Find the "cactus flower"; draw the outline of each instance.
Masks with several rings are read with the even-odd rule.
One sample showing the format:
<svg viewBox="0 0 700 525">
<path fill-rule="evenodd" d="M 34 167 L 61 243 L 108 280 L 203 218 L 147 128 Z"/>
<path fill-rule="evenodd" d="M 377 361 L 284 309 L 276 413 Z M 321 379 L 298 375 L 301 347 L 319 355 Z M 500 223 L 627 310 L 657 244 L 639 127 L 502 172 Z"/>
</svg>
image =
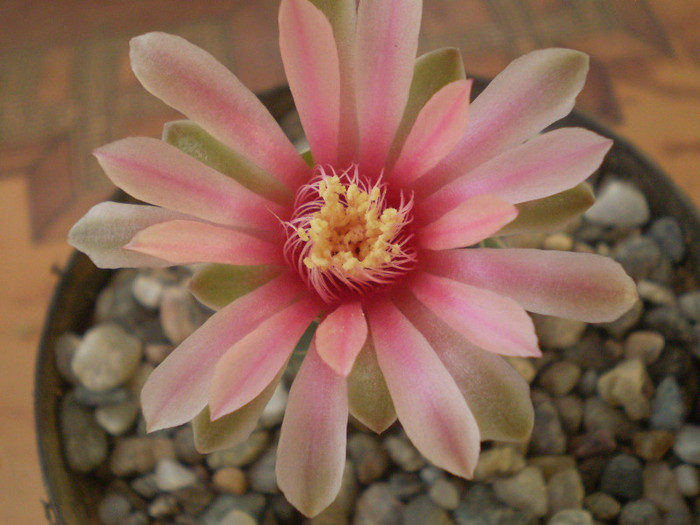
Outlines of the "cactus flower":
<svg viewBox="0 0 700 525">
<path fill-rule="evenodd" d="M 282 0 L 279 13 L 280 44 L 285 70 L 311 153 L 302 157 L 258 99 L 208 53 L 176 36 L 153 32 L 131 40 L 131 64 L 143 87 L 190 119 L 167 124 L 163 141 L 144 137 L 125 138 L 94 151 L 108 177 L 127 193 L 152 205 L 103 203 L 96 206 L 71 229 L 70 242 L 104 268 L 207 263 L 192 278 L 193 293 L 217 312 L 153 371 L 142 392 L 143 412 L 150 431 L 193 421 L 197 445 L 204 451 L 235 445 L 249 436 L 301 337 L 311 325 L 319 324 L 291 388 L 277 451 L 277 483 L 292 504 L 311 517 L 329 505 L 338 493 L 345 463 L 348 414 L 378 433 L 398 419 L 415 447 L 435 465 L 466 479 L 473 474 L 482 440 L 526 440 L 534 423 L 528 385 L 501 356 L 540 356 L 535 329 L 527 311 L 597 322 L 612 320 L 628 310 L 636 296 L 634 283 L 613 260 L 590 254 L 485 247 L 482 241 L 495 236 L 556 227 L 591 204 L 583 181 L 599 167 L 612 141 L 577 127 L 541 132 L 570 111 L 587 75 L 587 56 L 564 48 L 535 51 L 512 62 L 473 103 L 458 51 L 440 49 L 416 59 L 421 0 L 317 0 Z"/>
</svg>

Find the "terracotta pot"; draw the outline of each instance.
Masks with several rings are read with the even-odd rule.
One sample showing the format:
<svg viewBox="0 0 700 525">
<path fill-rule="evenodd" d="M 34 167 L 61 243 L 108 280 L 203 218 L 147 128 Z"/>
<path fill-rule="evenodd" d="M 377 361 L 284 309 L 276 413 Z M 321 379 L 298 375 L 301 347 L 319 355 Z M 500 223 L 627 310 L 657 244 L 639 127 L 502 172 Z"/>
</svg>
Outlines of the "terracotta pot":
<svg viewBox="0 0 700 525">
<path fill-rule="evenodd" d="M 59 336 L 68 331 L 82 333 L 88 326 L 96 297 L 111 275 L 110 271 L 97 269 L 84 254 L 76 252 L 71 258 L 63 273 L 50 305 L 38 353 L 35 381 L 35 407 L 37 438 L 42 471 L 56 523 L 62 525 L 99 525 L 96 509 L 103 490 L 94 476 L 76 474 L 70 471 L 63 456 L 58 417 L 60 400 L 67 388 L 55 368 L 54 347 Z M 700 280 L 700 216 L 688 198 L 662 171 L 627 142 L 594 121 L 578 113 L 574 113 L 555 126 L 582 126 L 614 139 L 615 143 L 604 164 L 603 172 L 612 172 L 638 185 L 647 196 L 653 216 L 674 216 L 683 227 L 688 249 L 689 267 L 693 269 L 696 278 Z M 293 109 L 293 101 L 287 88 L 280 88 L 264 94 L 260 97 L 278 120 Z M 474 94 L 484 89 L 485 81 L 476 81 Z"/>
</svg>

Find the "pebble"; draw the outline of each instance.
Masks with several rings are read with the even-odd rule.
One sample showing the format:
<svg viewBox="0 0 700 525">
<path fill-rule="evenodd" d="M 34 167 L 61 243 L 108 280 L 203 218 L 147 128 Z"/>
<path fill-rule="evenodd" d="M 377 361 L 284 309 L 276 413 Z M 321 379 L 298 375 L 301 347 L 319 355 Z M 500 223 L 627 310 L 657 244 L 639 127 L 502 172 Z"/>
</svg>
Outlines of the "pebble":
<svg viewBox="0 0 700 525">
<path fill-rule="evenodd" d="M 258 521 L 247 513 L 237 509 L 231 509 L 218 523 L 218 525 L 258 525 Z"/>
<path fill-rule="evenodd" d="M 661 251 L 657 244 L 650 238 L 642 235 L 636 235 L 624 239 L 615 245 L 612 251 L 613 258 L 622 265 L 627 274 L 636 281 L 649 278 L 659 265 L 662 259 Z"/>
<path fill-rule="evenodd" d="M 553 399 L 553 401 L 558 411 L 563 429 L 568 435 L 575 435 L 580 427 L 583 416 L 583 402 L 580 397 L 573 395 L 567 395 L 567 396 Z"/>
<path fill-rule="evenodd" d="M 651 501 L 664 513 L 687 513 L 688 509 L 683 496 L 680 491 L 676 482 L 676 478 L 668 464 L 664 462 L 651 462 L 646 465 L 643 472 L 643 484 L 644 488 L 643 493 L 644 498 Z"/>
<path fill-rule="evenodd" d="M 130 484 L 130 486 L 134 492 L 147 499 L 152 499 L 158 494 L 158 488 L 155 479 L 155 473 L 152 472 L 133 479 Z"/>
<path fill-rule="evenodd" d="M 575 469 L 577 465 L 575 458 L 569 455 L 542 455 L 528 458 L 528 464 L 540 468 L 547 482 L 548 480 L 557 473 L 571 469 Z"/>
<path fill-rule="evenodd" d="M 130 429 L 135 424 L 140 412 L 140 408 L 138 402 L 130 400 L 121 403 L 112 405 L 105 405 L 97 407 L 94 413 L 94 417 L 98 424 L 111 435 L 116 436 L 122 435 Z"/>
<path fill-rule="evenodd" d="M 383 483 L 374 483 L 362 492 L 357 502 L 353 525 L 402 525 L 403 505 L 392 494 L 387 484 Z"/>
<path fill-rule="evenodd" d="M 678 304 L 682 313 L 689 319 L 696 322 L 700 322 L 700 291 L 695 291 L 682 294 L 679 298 Z"/>
<path fill-rule="evenodd" d="M 532 516 L 525 512 L 508 507 L 499 501 L 488 486 L 481 484 L 473 484 L 463 498 L 458 507 L 454 512 L 454 518 L 458 525 L 527 525 L 532 523 Z"/>
<path fill-rule="evenodd" d="M 185 425 L 175 431 L 173 439 L 177 458 L 182 462 L 193 465 L 201 463 L 203 456 L 195 447 L 193 429 L 191 425 Z"/>
<path fill-rule="evenodd" d="M 537 372 L 535 367 L 530 359 L 513 356 L 505 356 L 505 360 L 513 367 L 528 384 L 531 384 L 535 377 Z"/>
<path fill-rule="evenodd" d="M 362 433 L 356 433 L 348 439 L 347 446 L 349 455 L 352 460 L 356 470 L 358 480 L 363 484 L 368 484 L 382 477 L 387 470 L 390 462 L 388 453 L 382 446 L 381 441 L 375 436 Z"/>
<path fill-rule="evenodd" d="M 439 479 L 431 486 L 428 494 L 431 500 L 440 507 L 447 510 L 455 510 L 459 504 L 460 496 L 459 488 L 452 482 L 443 478 L 444 479 Z M 433 523 L 428 520 L 423 523 Z"/>
<path fill-rule="evenodd" d="M 580 339 L 587 326 L 586 323 L 576 320 L 544 315 L 532 314 L 532 318 L 534 322 L 539 341 L 541 347 L 552 349 L 562 349 L 576 344 Z"/>
<path fill-rule="evenodd" d="M 686 343 L 692 341 L 693 337 L 693 331 L 691 325 L 681 311 L 675 304 L 671 306 L 659 306 L 646 313 L 644 317 L 644 322 L 648 327 L 661 332 L 667 340 Z"/>
<path fill-rule="evenodd" d="M 403 514 L 403 525 L 453 525 L 454 523 L 446 511 L 438 506 L 426 495 L 420 495 L 413 499 L 404 507 Z"/>
<path fill-rule="evenodd" d="M 98 515 L 100 520 L 103 525 L 123 525 L 124 521 L 128 518 L 131 513 L 132 507 L 131 503 L 126 498 L 119 494 L 112 493 L 102 499 L 98 507 Z"/>
<path fill-rule="evenodd" d="M 276 447 L 271 447 L 263 453 L 261 457 L 255 461 L 248 471 L 249 484 L 252 490 L 266 494 L 271 494 L 279 491 L 277 485 L 275 473 L 276 451 Z"/>
<path fill-rule="evenodd" d="M 563 454 L 566 450 L 566 436 L 561 425 L 558 413 L 555 407 L 551 402 L 546 401 L 537 404 L 535 407 L 535 420 L 530 442 L 530 451 L 533 455 L 556 454 Z"/>
<path fill-rule="evenodd" d="M 162 327 L 164 333 L 170 342 L 175 345 L 179 344 L 196 330 L 203 322 L 205 317 L 199 306 L 188 290 L 179 286 L 168 286 L 163 290 L 160 307 L 160 320 Z"/>
<path fill-rule="evenodd" d="M 147 343 L 144 348 L 144 354 L 147 360 L 154 365 L 157 365 L 164 361 L 172 351 L 174 349 L 173 345 L 166 343 Z"/>
<path fill-rule="evenodd" d="M 568 510 L 563 510 L 557 513 L 548 520 L 547 525 L 593 525 L 593 519 L 591 515 L 588 511 L 580 509 L 566 509 Z"/>
<path fill-rule="evenodd" d="M 636 455 L 643 459 L 653 461 L 662 459 L 674 443 L 674 434 L 666 430 L 651 430 L 638 432 L 633 435 L 632 441 Z"/>
<path fill-rule="evenodd" d="M 637 359 L 627 359 L 611 370 L 599 377 L 597 388 L 600 396 L 609 403 L 616 406 L 622 406 L 630 419 L 637 420 L 648 418 L 650 413 L 648 393 L 652 387 L 651 381 L 642 362 Z"/>
<path fill-rule="evenodd" d="M 199 521 L 202 525 L 220 525 L 221 520 L 234 509 L 238 510 L 258 519 L 262 516 L 266 505 L 266 499 L 262 494 L 249 493 L 241 496 L 236 496 L 228 494 L 224 494 L 217 496 L 200 516 Z"/>
<path fill-rule="evenodd" d="M 176 498 L 170 494 L 164 494 L 157 497 L 148 507 L 148 514 L 154 518 L 164 518 L 176 514 L 179 510 L 179 506 Z"/>
<path fill-rule="evenodd" d="M 72 395 L 67 395 L 62 399 L 60 411 L 60 424 L 64 453 L 69 466 L 74 471 L 84 473 L 94 470 L 106 460 L 108 453 L 108 441 L 106 433 L 95 421 L 90 411 L 76 403 Z"/>
<path fill-rule="evenodd" d="M 225 467 L 215 472 L 212 478 L 213 485 L 218 491 L 229 493 L 236 495 L 242 495 L 247 491 L 248 485 L 245 473 L 240 469 L 233 467 Z"/>
<path fill-rule="evenodd" d="M 672 217 L 662 217 L 654 221 L 649 229 L 648 234 L 660 247 L 663 252 L 671 262 L 678 263 L 684 258 L 686 250 L 686 245 L 682 230 L 677 220 Z"/>
<path fill-rule="evenodd" d="M 141 511 L 136 511 L 127 517 L 122 523 L 122 525 L 149 525 L 149 520 L 148 516 L 145 512 Z"/>
<path fill-rule="evenodd" d="M 574 240 L 571 235 L 564 233 L 555 233 L 546 236 L 542 244 L 542 248 L 545 250 L 570 251 L 573 249 L 574 244 Z"/>
<path fill-rule="evenodd" d="M 185 513 L 192 515 L 200 515 L 215 497 L 215 492 L 203 483 L 199 482 L 173 492 L 173 493 Z"/>
<path fill-rule="evenodd" d="M 596 202 L 584 214 L 585 219 L 592 223 L 607 226 L 631 228 L 644 225 L 650 219 L 650 210 L 645 196 L 637 186 L 628 182 L 615 179 L 610 179 L 604 183 L 597 192 Z"/>
<path fill-rule="evenodd" d="M 700 465 L 700 426 L 690 424 L 686 424 L 677 432 L 673 448 L 674 453 L 684 462 L 696 465 Z"/>
<path fill-rule="evenodd" d="M 137 302 L 148 309 L 154 310 L 158 308 L 164 287 L 163 282 L 155 275 L 147 273 L 139 273 L 134 279 L 132 283 L 132 293 Z"/>
<path fill-rule="evenodd" d="M 606 521 L 614 519 L 619 514 L 621 507 L 620 503 L 613 497 L 603 492 L 597 492 L 590 494 L 584 498 L 584 507 L 589 510 L 594 517 L 599 520 Z"/>
<path fill-rule="evenodd" d="M 413 445 L 404 436 L 389 436 L 384 441 L 384 445 L 392 461 L 407 472 L 412 472 L 420 470 L 425 464 L 425 460 Z"/>
<path fill-rule="evenodd" d="M 515 448 L 506 446 L 507 447 L 494 447 L 480 452 L 479 458 L 474 473 L 473 479 L 476 481 L 488 481 L 498 477 L 511 475 L 523 469 L 526 465 L 525 460 L 522 453 Z"/>
<path fill-rule="evenodd" d="M 626 454 L 619 454 L 611 459 L 606 466 L 602 474 L 600 482 L 600 489 L 604 492 L 612 496 L 628 500 L 632 500 L 637 499 L 642 496 L 643 491 L 642 472 L 642 464 L 636 457 Z"/>
<path fill-rule="evenodd" d="M 568 361 L 557 361 L 548 366 L 540 373 L 539 384 L 552 395 L 559 397 L 564 396 L 570 392 L 577 383 L 581 375 L 581 368 L 575 364 Z"/>
<path fill-rule="evenodd" d="M 641 330 L 630 333 L 625 341 L 624 346 L 625 359 L 639 359 L 648 365 L 654 363 L 659 357 L 665 346 L 665 340 L 662 334 L 654 331 Z"/>
<path fill-rule="evenodd" d="M 673 473 L 678 487 L 682 495 L 686 497 L 693 497 L 700 494 L 700 480 L 697 469 L 691 465 L 682 464 L 673 469 Z"/>
<path fill-rule="evenodd" d="M 651 411 L 650 424 L 653 428 L 675 430 L 679 429 L 683 424 L 686 418 L 687 412 L 681 388 L 674 376 L 666 376 L 660 383 L 651 402 Z"/>
<path fill-rule="evenodd" d="M 72 363 L 72 367 L 75 374 L 86 388 L 98 392 L 104 392 L 123 384 L 132 376 L 140 363 L 142 355 L 141 342 L 116 324 L 101 324 L 87 331 L 74 356 Z"/>
<path fill-rule="evenodd" d="M 499 500 L 512 507 L 526 512 L 538 517 L 544 516 L 547 512 L 547 488 L 541 471 L 535 467 L 527 467 L 510 478 L 498 479 L 493 482 L 494 493 Z"/>
<path fill-rule="evenodd" d="M 590 432 L 601 429 L 609 430 L 616 438 L 625 440 L 630 439 L 635 430 L 634 424 L 623 412 L 608 404 L 598 397 L 588 397 L 584 403 L 583 416 L 583 425 L 586 431 Z"/>
<path fill-rule="evenodd" d="M 88 389 L 82 385 L 78 385 L 71 391 L 76 401 L 85 406 L 92 407 L 115 404 L 126 402 L 131 399 L 131 395 L 128 389 L 121 387 L 102 392 L 96 392 Z"/>
<path fill-rule="evenodd" d="M 197 475 L 191 470 L 183 466 L 173 459 L 169 458 L 163 458 L 157 462 L 155 470 L 155 482 L 157 487 L 164 492 L 171 492 L 194 485 L 198 480 Z"/>
<path fill-rule="evenodd" d="M 287 404 L 288 396 L 288 391 L 283 381 L 280 381 L 273 394 L 260 416 L 259 423 L 262 427 L 268 429 L 280 424 L 283 419 Z"/>
<path fill-rule="evenodd" d="M 650 280 L 642 279 L 637 284 L 637 290 L 641 299 L 655 305 L 673 305 L 676 301 L 675 294 L 671 288 Z"/>
<path fill-rule="evenodd" d="M 606 429 L 599 429 L 576 436 L 571 440 L 569 447 L 571 454 L 578 458 L 584 458 L 613 452 L 617 447 L 616 441 L 610 430 Z"/>
<path fill-rule="evenodd" d="M 661 518 L 658 510 L 653 503 L 645 499 L 630 502 L 624 505 L 618 518 L 618 525 L 661 525 Z"/>
<path fill-rule="evenodd" d="M 388 484 L 391 494 L 395 497 L 403 501 L 408 499 L 424 490 L 425 487 L 419 476 L 414 472 L 396 471 L 389 476 Z"/>
<path fill-rule="evenodd" d="M 231 448 L 214 452 L 206 456 L 206 460 L 207 464 L 210 468 L 215 470 L 222 467 L 242 467 L 252 464 L 266 449 L 269 442 L 269 436 L 267 432 L 261 431 L 257 431 L 252 433 L 248 439 L 244 442 Z"/>
<path fill-rule="evenodd" d="M 611 322 L 600 324 L 613 338 L 621 339 L 633 328 L 638 324 L 644 312 L 644 303 L 638 299 L 628 311 L 617 319 Z"/>
<path fill-rule="evenodd" d="M 568 509 L 578 509 L 582 508 L 585 491 L 580 475 L 576 469 L 570 469 L 558 473 L 552 476 L 547 484 L 548 511 L 550 515 Z"/>
<path fill-rule="evenodd" d="M 74 333 L 68 332 L 58 337 L 54 347 L 54 351 L 56 367 L 61 377 L 73 385 L 77 384 L 79 380 L 72 368 L 72 360 L 81 342 L 81 338 Z"/>
<path fill-rule="evenodd" d="M 115 476 L 123 477 L 138 474 L 143 474 L 154 469 L 159 460 L 165 458 L 173 458 L 175 454 L 173 442 L 165 438 L 149 437 L 128 437 L 117 440 L 110 456 L 110 469 Z"/>
</svg>

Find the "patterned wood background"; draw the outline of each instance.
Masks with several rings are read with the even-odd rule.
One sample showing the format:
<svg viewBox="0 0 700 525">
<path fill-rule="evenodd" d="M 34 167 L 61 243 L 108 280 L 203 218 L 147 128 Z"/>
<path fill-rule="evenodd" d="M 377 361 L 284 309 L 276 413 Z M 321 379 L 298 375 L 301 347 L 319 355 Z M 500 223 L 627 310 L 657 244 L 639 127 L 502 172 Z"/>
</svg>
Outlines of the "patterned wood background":
<svg viewBox="0 0 700 525">
<path fill-rule="evenodd" d="M 182 35 L 213 53 L 233 70 L 250 89 L 263 90 L 285 81 L 277 45 L 276 10 L 279 0 L 216 0 L 183 2 L 172 0 L 0 0 L 0 276 L 0 325 L 4 363 L 0 370 L 0 420 L 4 422 L 0 439 L 0 523 L 42 523 L 42 491 L 34 449 L 31 402 L 33 360 L 45 306 L 55 280 L 49 267 L 62 264 L 69 252 L 64 240 L 68 227 L 93 204 L 113 192 L 90 153 L 93 147 L 132 134 L 159 136 L 162 124 L 178 115 L 145 92 L 135 80 L 128 66 L 128 38 L 149 30 L 164 30 Z M 693 0 L 426 0 L 420 49 L 425 50 L 447 45 L 461 48 L 469 72 L 491 77 L 514 58 L 530 50 L 550 46 L 572 47 L 590 53 L 593 67 L 577 108 L 594 115 L 636 143 L 700 203 L 700 39 L 700 2 Z"/>
</svg>

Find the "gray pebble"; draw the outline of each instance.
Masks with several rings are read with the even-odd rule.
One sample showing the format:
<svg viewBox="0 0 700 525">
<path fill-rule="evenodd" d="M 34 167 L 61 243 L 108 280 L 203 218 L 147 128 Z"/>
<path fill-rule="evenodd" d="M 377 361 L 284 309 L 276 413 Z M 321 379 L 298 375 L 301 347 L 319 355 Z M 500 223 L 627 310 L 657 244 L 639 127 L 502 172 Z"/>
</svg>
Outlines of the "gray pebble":
<svg viewBox="0 0 700 525">
<path fill-rule="evenodd" d="M 682 230 L 677 220 L 672 217 L 662 217 L 654 221 L 649 229 L 648 234 L 660 247 L 663 252 L 669 259 L 672 263 L 678 263 L 684 258 L 686 250 L 686 246 Z"/>
<path fill-rule="evenodd" d="M 149 473 L 135 478 L 131 481 L 130 486 L 132 490 L 141 496 L 147 499 L 153 499 L 158 493 L 158 489 L 155 478 L 155 473 Z"/>
<path fill-rule="evenodd" d="M 606 521 L 614 519 L 619 513 L 621 509 L 621 506 L 619 502 L 611 496 L 602 492 L 595 492 L 585 497 L 584 502 L 584 507 L 591 512 L 594 517 L 599 520 Z"/>
<path fill-rule="evenodd" d="M 616 497 L 628 500 L 633 500 L 641 497 L 643 492 L 642 469 L 642 464 L 636 457 L 626 454 L 621 454 L 612 458 L 606 466 L 600 481 L 600 489 L 604 492 Z"/>
<path fill-rule="evenodd" d="M 150 521 L 148 514 L 142 511 L 136 511 L 127 517 L 122 523 L 122 525 L 149 525 Z"/>
<path fill-rule="evenodd" d="M 214 452 L 206 456 L 207 465 L 214 470 L 224 467 L 241 467 L 246 466 L 254 462 L 267 448 L 269 441 L 269 436 L 267 432 L 263 431 L 257 431 L 252 433 L 248 439 L 244 442 L 231 448 Z"/>
<path fill-rule="evenodd" d="M 260 425 L 265 428 L 271 428 L 281 423 L 286 409 L 288 397 L 288 391 L 283 381 L 281 381 L 278 385 L 269 401 L 265 407 L 260 417 L 259 422 Z"/>
<path fill-rule="evenodd" d="M 97 424 L 89 411 L 75 402 L 72 396 L 68 395 L 62 399 L 60 411 L 60 424 L 63 448 L 67 461 L 71 469 L 77 472 L 86 473 L 91 471 L 99 466 L 106 460 L 108 452 L 108 441 L 106 433 Z"/>
<path fill-rule="evenodd" d="M 618 525 L 661 525 L 661 518 L 658 510 L 653 503 L 645 499 L 629 502 L 623 507 L 618 519 Z"/>
<path fill-rule="evenodd" d="M 276 452 L 276 447 L 271 447 L 262 454 L 249 469 L 248 474 L 249 482 L 252 489 L 257 492 L 268 494 L 272 494 L 279 491 L 277 485 L 275 472 Z"/>
<path fill-rule="evenodd" d="M 567 395 L 567 396 L 553 399 L 553 401 L 559 413 L 561 423 L 563 428 L 567 434 L 572 435 L 576 434 L 581 424 L 583 416 L 583 402 L 580 397 L 573 395 Z"/>
<path fill-rule="evenodd" d="M 243 512 L 258 519 L 262 517 L 266 504 L 266 499 L 262 494 L 249 493 L 242 496 L 236 496 L 228 494 L 217 496 L 200 516 L 201 525 L 219 525 L 222 519 L 230 512 L 235 509 Z"/>
<path fill-rule="evenodd" d="M 139 273 L 134 279 L 132 283 L 132 293 L 137 302 L 146 308 L 154 310 L 158 308 L 164 288 L 163 282 L 155 274 Z"/>
<path fill-rule="evenodd" d="M 128 437 L 117 440 L 110 457 L 110 468 L 113 474 L 120 477 L 146 473 L 154 469 L 160 459 L 174 457 L 174 444 L 169 440 L 164 438 L 144 437 Z"/>
<path fill-rule="evenodd" d="M 403 525 L 454 525 L 453 521 L 445 510 L 436 505 L 427 495 L 420 495 L 412 500 L 405 506 L 403 514 Z"/>
<path fill-rule="evenodd" d="M 420 470 L 425 464 L 425 460 L 413 445 L 403 436 L 389 436 L 384 441 L 384 445 L 392 461 L 405 471 L 412 472 Z"/>
<path fill-rule="evenodd" d="M 667 341 L 674 341 L 686 343 L 693 341 L 693 333 L 691 325 L 677 306 L 659 306 L 646 313 L 644 317 L 644 321 L 647 326 L 662 333 Z"/>
<path fill-rule="evenodd" d="M 673 469 L 673 472 L 679 489 L 683 496 L 688 497 L 693 497 L 700 494 L 700 479 L 696 468 L 692 465 L 682 464 Z"/>
<path fill-rule="evenodd" d="M 643 496 L 654 503 L 658 509 L 665 513 L 690 513 L 676 482 L 676 479 L 670 467 L 664 462 L 651 462 L 646 465 L 643 472 L 643 483 L 644 489 Z"/>
<path fill-rule="evenodd" d="M 157 497 L 148 507 L 148 514 L 154 518 L 165 518 L 174 515 L 179 512 L 179 508 L 177 500 L 172 494 L 164 494 Z"/>
<path fill-rule="evenodd" d="M 598 189 L 596 203 L 584 213 L 584 218 L 592 223 L 607 226 L 631 228 L 644 225 L 650 219 L 650 210 L 644 193 L 636 186 L 628 182 L 616 179 L 609 179 Z"/>
<path fill-rule="evenodd" d="M 160 320 L 163 332 L 171 343 L 178 345 L 196 330 L 203 322 L 205 318 L 202 311 L 191 294 L 187 289 L 177 286 L 167 286 L 163 292 L 161 301 L 160 312 Z"/>
<path fill-rule="evenodd" d="M 134 425 L 139 414 L 140 407 L 136 401 L 129 400 L 118 404 L 98 406 L 95 411 L 94 416 L 99 425 L 111 435 L 117 436 L 125 433 Z"/>
<path fill-rule="evenodd" d="M 508 507 L 499 501 L 488 486 L 481 484 L 474 484 L 470 488 L 453 514 L 458 525 L 527 525 L 532 523 L 532 516 L 525 512 Z"/>
<path fill-rule="evenodd" d="M 72 368 L 72 361 L 82 339 L 74 333 L 68 332 L 60 336 L 56 341 L 54 351 L 56 367 L 61 377 L 73 385 L 78 384 L 79 380 Z"/>
<path fill-rule="evenodd" d="M 628 275 L 636 281 L 643 279 L 649 278 L 659 265 L 662 258 L 661 250 L 658 246 L 651 238 L 640 235 L 636 235 L 624 239 L 617 243 L 613 249 L 612 254 L 613 258 L 621 264 Z"/>
<path fill-rule="evenodd" d="M 104 497 L 99 504 L 98 509 L 98 515 L 103 525 L 122 525 L 131 513 L 132 508 L 131 504 L 126 498 L 119 494 L 112 493 Z"/>
<path fill-rule="evenodd" d="M 240 510 L 236 509 L 231 509 L 218 523 L 218 525 L 257 525 L 258 523 L 256 519 L 248 514 Z"/>
<path fill-rule="evenodd" d="M 570 469 L 555 474 L 550 478 L 547 484 L 548 510 L 549 514 L 553 515 L 563 510 L 570 509 L 578 509 L 582 508 L 585 492 L 581 477 L 577 470 Z"/>
<path fill-rule="evenodd" d="M 687 413 L 682 391 L 675 377 L 673 376 L 666 376 L 658 386 L 651 403 L 651 412 L 650 423 L 653 428 L 661 429 L 678 430 L 684 423 Z"/>
<path fill-rule="evenodd" d="M 583 419 L 584 427 L 588 432 L 603 429 L 610 431 L 616 438 L 625 440 L 630 439 L 635 430 L 635 427 L 631 420 L 621 411 L 611 406 L 601 399 L 597 397 L 590 397 L 584 402 Z"/>
<path fill-rule="evenodd" d="M 452 510 L 456 509 L 459 504 L 460 496 L 459 490 L 454 483 L 444 478 L 437 480 L 430 488 L 428 495 L 432 501 L 443 509 Z"/>
<path fill-rule="evenodd" d="M 700 322 L 700 291 L 695 291 L 682 294 L 679 298 L 679 306 L 682 313 L 689 319 L 696 322 Z"/>
<path fill-rule="evenodd" d="M 700 426 L 686 424 L 678 431 L 673 448 L 674 453 L 685 462 L 700 466 Z"/>
<path fill-rule="evenodd" d="M 552 403 L 547 401 L 536 404 L 535 409 L 535 419 L 530 444 L 530 450 L 533 455 L 558 454 L 563 454 L 566 450 L 566 436 L 563 431 L 559 417 L 558 412 Z"/>
<path fill-rule="evenodd" d="M 193 465 L 201 462 L 204 456 L 196 450 L 194 442 L 194 433 L 191 425 L 186 425 L 176 430 L 173 440 L 175 447 L 177 458 L 182 462 Z"/>
<path fill-rule="evenodd" d="M 387 484 L 383 483 L 374 483 L 367 488 L 360 496 L 357 501 L 355 514 L 353 522 L 354 525 L 402 525 L 403 506 L 397 499 L 393 497 Z"/>
<path fill-rule="evenodd" d="M 83 405 L 90 407 L 94 407 L 117 404 L 126 402 L 131 399 L 131 394 L 127 388 L 121 387 L 102 392 L 96 392 L 88 389 L 82 385 L 78 385 L 72 390 L 76 401 Z"/>
<path fill-rule="evenodd" d="M 558 512 L 548 520 L 547 525 L 593 525 L 593 519 L 591 515 L 588 511 L 580 509 L 566 509 Z"/>
<path fill-rule="evenodd" d="M 169 458 L 165 458 L 158 461 L 155 471 L 155 482 L 160 491 L 167 492 L 171 492 L 194 485 L 198 480 L 197 475 L 191 470 L 183 466 L 173 459 Z"/>
<path fill-rule="evenodd" d="M 104 392 L 114 388 L 124 383 L 132 376 L 139 364 L 142 356 L 141 342 L 118 326 L 113 324 L 103 324 L 90 329 L 85 335 L 73 358 L 72 367 L 74 372 L 84 386 L 93 391 Z"/>
<path fill-rule="evenodd" d="M 347 445 L 349 455 L 355 465 L 358 481 L 363 484 L 368 484 L 382 477 L 389 466 L 389 456 L 386 450 L 382 446 L 381 442 L 378 437 L 363 433 L 357 433 L 349 437 Z"/>
<path fill-rule="evenodd" d="M 407 500 L 424 490 L 424 485 L 417 473 L 411 472 L 398 471 L 390 474 L 388 482 L 389 490 L 394 497 L 403 501 Z"/>
</svg>

